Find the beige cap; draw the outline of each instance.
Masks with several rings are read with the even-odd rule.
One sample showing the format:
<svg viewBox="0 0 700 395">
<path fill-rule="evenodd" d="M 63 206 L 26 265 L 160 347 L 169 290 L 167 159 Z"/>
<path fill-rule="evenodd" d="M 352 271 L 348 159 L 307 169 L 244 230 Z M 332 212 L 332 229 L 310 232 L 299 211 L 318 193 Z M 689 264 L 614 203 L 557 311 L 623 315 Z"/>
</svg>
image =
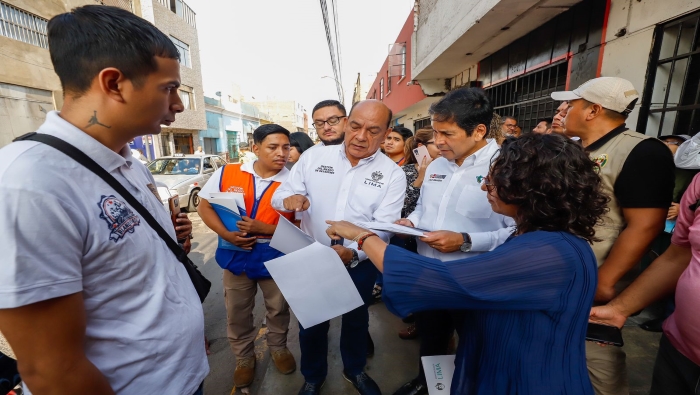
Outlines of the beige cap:
<svg viewBox="0 0 700 395">
<path fill-rule="evenodd" d="M 553 92 L 550 97 L 557 101 L 569 101 L 579 99 L 584 99 L 592 103 L 600 105 L 605 108 L 616 112 L 628 114 L 632 109 L 630 104 L 639 98 L 639 94 L 628 80 L 616 77 L 599 77 L 586 82 L 573 91 L 567 91 Z"/>
</svg>

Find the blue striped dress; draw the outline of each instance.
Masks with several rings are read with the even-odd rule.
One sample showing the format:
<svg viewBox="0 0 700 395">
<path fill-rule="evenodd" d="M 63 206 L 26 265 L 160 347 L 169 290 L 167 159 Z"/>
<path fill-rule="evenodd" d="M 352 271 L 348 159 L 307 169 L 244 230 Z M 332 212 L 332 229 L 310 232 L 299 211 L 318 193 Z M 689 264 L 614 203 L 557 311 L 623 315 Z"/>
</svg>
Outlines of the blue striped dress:
<svg viewBox="0 0 700 395">
<path fill-rule="evenodd" d="M 383 297 L 389 310 L 402 317 L 412 312 L 439 309 L 467 310 L 466 319 L 461 329 L 451 395 L 594 395 L 587 371 L 585 356 L 585 333 L 597 283 L 597 266 L 594 254 L 586 241 L 566 232 L 535 231 L 512 238 L 494 250 L 475 257 L 448 262 L 428 258 L 388 245 L 384 260 L 384 282 Z"/>
</svg>

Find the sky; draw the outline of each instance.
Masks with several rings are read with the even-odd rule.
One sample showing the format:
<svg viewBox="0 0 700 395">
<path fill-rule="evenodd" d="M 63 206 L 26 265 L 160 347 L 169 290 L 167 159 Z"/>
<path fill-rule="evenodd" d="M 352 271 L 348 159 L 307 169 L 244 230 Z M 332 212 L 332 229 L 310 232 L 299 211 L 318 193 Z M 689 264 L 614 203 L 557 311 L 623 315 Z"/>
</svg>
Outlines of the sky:
<svg viewBox="0 0 700 395">
<path fill-rule="evenodd" d="M 246 98 L 295 100 L 301 103 L 309 114 L 316 103 L 325 99 L 337 99 L 335 80 L 321 77 L 333 75 L 319 0 L 186 0 L 187 4 L 195 11 L 199 41 L 205 95 L 211 96 L 217 91 L 229 91 L 232 83 L 238 84 Z M 413 0 L 336 0 L 342 61 L 342 83 L 345 93 L 345 105 L 350 106 L 357 73 L 377 73 L 387 56 L 389 45 L 393 43 L 407 18 L 412 14 Z"/>
</svg>

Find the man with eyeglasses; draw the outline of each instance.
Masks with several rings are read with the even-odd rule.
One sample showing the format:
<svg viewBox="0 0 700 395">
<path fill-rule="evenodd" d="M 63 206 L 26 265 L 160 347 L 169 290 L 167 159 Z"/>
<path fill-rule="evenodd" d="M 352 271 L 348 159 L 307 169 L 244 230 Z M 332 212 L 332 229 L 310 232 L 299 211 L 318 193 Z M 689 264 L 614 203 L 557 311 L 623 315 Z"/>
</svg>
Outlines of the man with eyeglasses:
<svg viewBox="0 0 700 395">
<path fill-rule="evenodd" d="M 344 139 L 344 129 L 347 122 L 346 109 L 338 100 L 324 100 L 315 105 L 312 111 L 312 115 L 313 125 L 323 145 L 329 146 L 341 144 Z"/>
<path fill-rule="evenodd" d="M 496 139 L 486 139 L 493 115 L 493 107 L 482 89 L 474 88 L 464 88 L 450 92 L 430 107 L 431 123 L 434 133 L 434 143 L 442 155 L 429 163 L 415 210 L 404 219 L 397 221 L 401 225 L 431 230 L 418 240 L 418 254 L 445 262 L 466 258 L 492 250 L 506 241 L 515 229 L 515 223 L 513 219 L 494 212 L 481 185 L 488 173 L 492 158 L 500 152 Z M 464 320 L 461 313 L 445 310 L 415 312 L 417 329 L 421 336 L 420 357 L 448 354 L 449 343 L 455 330 Z M 393 395 L 428 395 L 425 373 L 418 358 L 419 375 L 398 389 Z M 492 187 L 487 183 L 487 189 Z"/>
</svg>

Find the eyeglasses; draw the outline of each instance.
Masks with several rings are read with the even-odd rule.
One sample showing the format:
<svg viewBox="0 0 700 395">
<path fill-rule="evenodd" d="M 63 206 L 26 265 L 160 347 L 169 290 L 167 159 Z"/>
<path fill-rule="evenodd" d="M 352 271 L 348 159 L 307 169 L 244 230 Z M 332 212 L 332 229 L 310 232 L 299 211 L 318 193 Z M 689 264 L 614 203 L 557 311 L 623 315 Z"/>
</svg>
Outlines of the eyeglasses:
<svg viewBox="0 0 700 395">
<path fill-rule="evenodd" d="M 488 193 L 492 193 L 496 186 L 492 183 L 488 175 L 487 177 L 482 178 L 480 185 L 486 187 Z"/>
<path fill-rule="evenodd" d="M 323 128 L 325 123 L 328 123 L 329 126 L 334 126 L 338 124 L 342 118 L 346 118 L 346 116 L 333 116 L 324 121 L 325 120 L 314 120 L 313 125 L 316 129 L 320 129 Z"/>
</svg>

